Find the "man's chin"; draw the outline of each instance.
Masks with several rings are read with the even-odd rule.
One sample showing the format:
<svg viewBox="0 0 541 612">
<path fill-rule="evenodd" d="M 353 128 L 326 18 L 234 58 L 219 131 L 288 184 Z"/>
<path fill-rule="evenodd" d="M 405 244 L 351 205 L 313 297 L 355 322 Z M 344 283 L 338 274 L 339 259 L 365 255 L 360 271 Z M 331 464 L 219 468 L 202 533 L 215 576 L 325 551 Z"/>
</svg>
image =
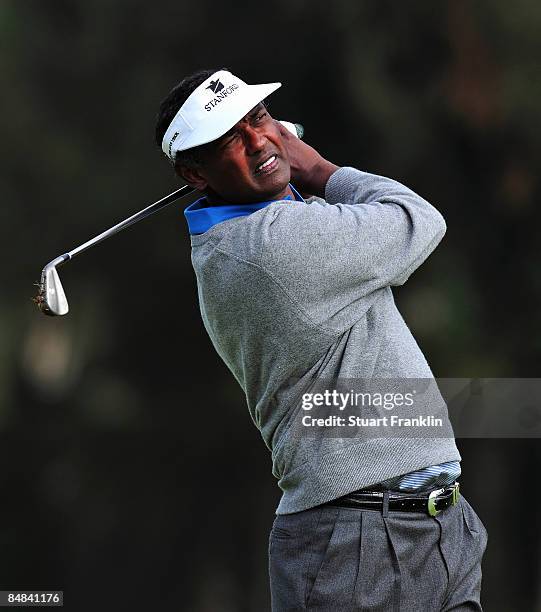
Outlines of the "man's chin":
<svg viewBox="0 0 541 612">
<path fill-rule="evenodd" d="M 242 185 L 238 185 L 238 190 L 220 194 L 208 188 L 207 192 L 208 201 L 214 203 L 247 204 L 280 200 L 290 195 L 289 186 L 290 174 L 289 170 L 287 172 L 281 171 L 273 173 L 264 177 L 258 177 Z"/>
<path fill-rule="evenodd" d="M 258 199 L 252 201 L 263 201 L 278 200 L 282 199 L 289 194 L 289 187 L 290 173 L 281 172 L 279 173 L 274 173 L 257 181 L 254 195 Z"/>
</svg>

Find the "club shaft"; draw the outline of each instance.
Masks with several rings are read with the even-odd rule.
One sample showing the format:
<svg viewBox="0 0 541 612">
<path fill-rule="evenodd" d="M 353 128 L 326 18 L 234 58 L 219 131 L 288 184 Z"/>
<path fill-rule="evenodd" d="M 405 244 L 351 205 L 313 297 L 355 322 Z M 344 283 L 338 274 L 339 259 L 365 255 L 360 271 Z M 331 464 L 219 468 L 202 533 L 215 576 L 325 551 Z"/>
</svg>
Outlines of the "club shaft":
<svg viewBox="0 0 541 612">
<path fill-rule="evenodd" d="M 70 251 L 61 257 L 65 257 L 64 261 L 71 259 L 75 256 L 132 225 L 155 213 L 184 196 L 195 190 L 186 185 L 167 195 L 149 206 L 101 233 L 88 241 Z"/>
<path fill-rule="evenodd" d="M 59 266 L 79 254 L 107 239 L 130 226 L 157 212 L 177 200 L 196 191 L 187 184 L 138 212 L 70 251 L 61 255 L 50 262 L 43 270 L 44 273 L 47 268 Z M 304 134 L 304 127 L 300 124 L 294 124 L 286 122 L 282 122 L 294 133 L 301 139 Z"/>
</svg>

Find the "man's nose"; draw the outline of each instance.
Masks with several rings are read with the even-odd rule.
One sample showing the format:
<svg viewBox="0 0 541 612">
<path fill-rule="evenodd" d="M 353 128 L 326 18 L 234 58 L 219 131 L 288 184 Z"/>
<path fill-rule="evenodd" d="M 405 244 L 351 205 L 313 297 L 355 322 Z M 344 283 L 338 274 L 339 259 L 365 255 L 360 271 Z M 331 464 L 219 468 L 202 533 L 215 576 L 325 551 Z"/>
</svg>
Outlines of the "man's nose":
<svg viewBox="0 0 541 612">
<path fill-rule="evenodd" d="M 256 154 L 264 148 L 265 144 L 265 137 L 263 133 L 259 130 L 248 125 L 244 127 L 242 134 L 245 146 L 247 153 L 251 155 Z"/>
</svg>

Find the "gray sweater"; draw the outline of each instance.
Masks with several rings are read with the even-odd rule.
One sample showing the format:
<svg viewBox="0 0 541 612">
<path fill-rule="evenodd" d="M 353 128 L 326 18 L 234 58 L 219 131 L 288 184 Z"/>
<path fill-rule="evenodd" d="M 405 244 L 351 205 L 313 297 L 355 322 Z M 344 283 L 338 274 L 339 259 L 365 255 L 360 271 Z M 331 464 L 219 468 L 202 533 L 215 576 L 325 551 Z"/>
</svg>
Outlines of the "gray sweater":
<svg viewBox="0 0 541 612">
<path fill-rule="evenodd" d="M 402 285 L 441 241 L 447 227 L 441 214 L 425 200 L 394 180 L 345 167 L 336 171 L 326 184 L 325 199 L 313 198 L 305 202 L 279 200 L 249 215 L 225 220 L 202 234 L 191 236 L 193 266 L 196 274 L 200 307 L 204 325 L 217 351 L 245 392 L 249 412 L 272 454 L 273 472 L 283 493 L 276 514 L 286 514 L 304 510 L 350 492 L 414 470 L 461 458 L 452 437 L 331 437 L 312 433 L 310 437 L 294 435 L 299 414 L 298 386 L 315 377 L 353 379 L 365 378 L 430 379 L 434 377 L 421 351 L 395 305 L 391 286 Z"/>
</svg>

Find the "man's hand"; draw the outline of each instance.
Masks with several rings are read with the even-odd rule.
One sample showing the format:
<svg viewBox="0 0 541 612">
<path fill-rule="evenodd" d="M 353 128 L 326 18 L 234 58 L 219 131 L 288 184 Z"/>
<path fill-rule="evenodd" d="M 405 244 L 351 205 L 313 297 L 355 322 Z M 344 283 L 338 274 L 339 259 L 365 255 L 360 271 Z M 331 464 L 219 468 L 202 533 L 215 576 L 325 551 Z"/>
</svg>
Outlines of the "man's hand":
<svg viewBox="0 0 541 612">
<path fill-rule="evenodd" d="M 300 139 L 291 134 L 288 130 L 277 121 L 277 124 L 289 155 L 289 159 L 291 168 L 291 181 L 296 188 L 303 194 L 312 194 L 320 197 L 324 197 L 325 191 L 325 187 L 329 178 L 339 167 L 325 159 L 313 148 Z"/>
</svg>

